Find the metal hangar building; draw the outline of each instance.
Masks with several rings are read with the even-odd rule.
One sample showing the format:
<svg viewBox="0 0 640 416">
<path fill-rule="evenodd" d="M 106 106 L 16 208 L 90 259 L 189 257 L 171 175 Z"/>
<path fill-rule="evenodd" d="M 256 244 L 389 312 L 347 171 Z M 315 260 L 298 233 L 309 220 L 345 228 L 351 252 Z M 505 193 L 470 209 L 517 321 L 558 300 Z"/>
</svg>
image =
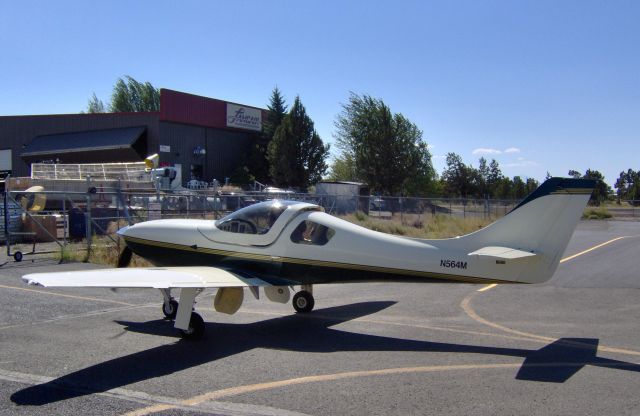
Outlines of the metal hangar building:
<svg viewBox="0 0 640 416">
<path fill-rule="evenodd" d="M 0 174 L 16 176 L 30 176 L 30 163 L 38 162 L 63 163 L 99 163 L 140 161 L 150 154 L 159 153 L 161 164 L 166 166 L 181 165 L 183 180 L 196 179 L 210 182 L 213 178 L 222 181 L 231 175 L 247 156 L 251 146 L 261 133 L 266 110 L 256 107 L 165 89 L 160 89 L 160 112 L 70 114 L 52 115 L 0 116 Z"/>
</svg>

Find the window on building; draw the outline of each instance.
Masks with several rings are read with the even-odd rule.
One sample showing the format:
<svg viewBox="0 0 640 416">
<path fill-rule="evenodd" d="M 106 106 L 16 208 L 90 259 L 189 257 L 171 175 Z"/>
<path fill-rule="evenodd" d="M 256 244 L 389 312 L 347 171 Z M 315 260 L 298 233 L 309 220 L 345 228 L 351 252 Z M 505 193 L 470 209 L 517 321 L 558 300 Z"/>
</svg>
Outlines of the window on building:
<svg viewBox="0 0 640 416">
<path fill-rule="evenodd" d="M 298 225 L 291 235 L 291 241 L 298 244 L 319 245 L 324 245 L 332 238 L 335 233 L 333 229 L 327 227 L 309 220 L 305 220 Z"/>
</svg>

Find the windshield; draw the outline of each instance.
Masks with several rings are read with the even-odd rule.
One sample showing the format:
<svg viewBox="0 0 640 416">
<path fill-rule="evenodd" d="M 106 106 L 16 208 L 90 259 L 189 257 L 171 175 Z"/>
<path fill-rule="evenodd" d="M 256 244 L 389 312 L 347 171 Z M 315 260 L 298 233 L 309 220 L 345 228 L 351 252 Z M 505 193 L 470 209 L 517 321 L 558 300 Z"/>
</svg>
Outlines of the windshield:
<svg viewBox="0 0 640 416">
<path fill-rule="evenodd" d="M 297 203 L 292 201 L 271 200 L 246 207 L 232 213 L 220 219 L 215 224 L 218 229 L 229 232 L 251 234 L 266 234 L 284 211 L 290 206 Z"/>
</svg>

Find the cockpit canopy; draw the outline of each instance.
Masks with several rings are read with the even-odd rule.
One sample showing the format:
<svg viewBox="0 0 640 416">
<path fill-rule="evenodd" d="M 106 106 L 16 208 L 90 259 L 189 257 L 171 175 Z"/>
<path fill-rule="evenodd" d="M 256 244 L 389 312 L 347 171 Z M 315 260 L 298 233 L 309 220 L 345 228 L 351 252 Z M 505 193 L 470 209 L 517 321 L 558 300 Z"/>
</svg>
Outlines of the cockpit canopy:
<svg viewBox="0 0 640 416">
<path fill-rule="evenodd" d="M 266 234 L 285 210 L 295 205 L 309 205 L 294 201 L 270 200 L 245 207 L 226 216 L 218 220 L 215 224 L 217 228 L 221 230 L 235 233 L 252 234 Z"/>
</svg>

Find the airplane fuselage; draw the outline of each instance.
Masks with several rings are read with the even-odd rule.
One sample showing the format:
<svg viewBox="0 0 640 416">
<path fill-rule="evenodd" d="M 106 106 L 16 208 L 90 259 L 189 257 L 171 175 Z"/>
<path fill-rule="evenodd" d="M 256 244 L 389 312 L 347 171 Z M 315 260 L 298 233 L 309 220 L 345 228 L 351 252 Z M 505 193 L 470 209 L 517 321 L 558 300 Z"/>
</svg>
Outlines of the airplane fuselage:
<svg viewBox="0 0 640 416">
<path fill-rule="evenodd" d="M 400 281 L 492 283 L 502 280 L 475 277 L 473 271 L 482 268 L 482 260 L 471 258 L 466 250 L 451 250 L 449 240 L 422 240 L 390 235 L 366 229 L 319 211 L 300 211 L 282 227 L 271 229 L 275 234 L 256 244 L 237 242 L 227 242 L 232 233 L 219 229 L 214 221 L 200 220 L 159 220 L 142 223 L 124 230 L 121 234 L 132 251 L 158 266 L 198 266 L 207 265 L 236 271 L 240 270 L 277 284 L 290 285 L 387 280 Z M 327 227 L 335 233 L 324 245 L 295 243 L 290 236 L 304 220 Z"/>
</svg>

